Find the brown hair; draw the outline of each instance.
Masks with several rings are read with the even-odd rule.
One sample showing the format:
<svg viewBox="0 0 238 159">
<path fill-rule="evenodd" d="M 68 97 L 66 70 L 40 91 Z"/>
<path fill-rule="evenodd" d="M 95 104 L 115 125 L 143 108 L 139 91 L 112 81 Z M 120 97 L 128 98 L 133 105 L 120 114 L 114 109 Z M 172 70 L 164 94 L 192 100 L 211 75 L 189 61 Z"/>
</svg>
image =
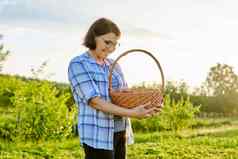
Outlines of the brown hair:
<svg viewBox="0 0 238 159">
<path fill-rule="evenodd" d="M 116 36 L 120 36 L 121 34 L 120 30 L 117 25 L 110 20 L 105 18 L 101 18 L 97 20 L 90 26 L 90 27 L 84 39 L 83 45 L 92 50 L 94 50 L 96 48 L 96 44 L 95 39 L 97 37 L 111 32 L 116 34 Z"/>
</svg>

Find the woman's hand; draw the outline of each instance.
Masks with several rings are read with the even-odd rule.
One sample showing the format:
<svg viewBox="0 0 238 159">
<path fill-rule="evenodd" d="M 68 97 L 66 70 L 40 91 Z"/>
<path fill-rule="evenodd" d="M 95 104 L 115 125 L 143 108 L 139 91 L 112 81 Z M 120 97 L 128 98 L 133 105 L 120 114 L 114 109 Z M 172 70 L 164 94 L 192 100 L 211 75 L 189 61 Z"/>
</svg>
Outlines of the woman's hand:
<svg viewBox="0 0 238 159">
<path fill-rule="evenodd" d="M 153 107 L 157 107 L 156 108 L 154 112 L 153 116 L 156 114 L 160 113 L 164 105 L 162 104 L 164 103 L 161 103 L 157 105 L 153 105 Z"/>
<path fill-rule="evenodd" d="M 140 118 L 138 119 L 144 118 L 151 117 L 160 112 L 162 108 L 162 105 L 151 105 L 150 101 L 149 103 L 135 107 L 129 110 L 132 112 L 130 112 L 130 116 L 136 118 Z"/>
<path fill-rule="evenodd" d="M 145 118 L 153 116 L 161 111 L 162 107 L 161 107 L 162 105 L 161 104 L 157 105 L 149 103 L 135 107 L 131 109 L 121 107 L 113 104 L 104 100 L 99 97 L 94 97 L 89 101 L 89 105 L 93 107 L 93 108 L 104 112 L 109 113 L 120 116 L 130 117 L 137 118 Z"/>
</svg>

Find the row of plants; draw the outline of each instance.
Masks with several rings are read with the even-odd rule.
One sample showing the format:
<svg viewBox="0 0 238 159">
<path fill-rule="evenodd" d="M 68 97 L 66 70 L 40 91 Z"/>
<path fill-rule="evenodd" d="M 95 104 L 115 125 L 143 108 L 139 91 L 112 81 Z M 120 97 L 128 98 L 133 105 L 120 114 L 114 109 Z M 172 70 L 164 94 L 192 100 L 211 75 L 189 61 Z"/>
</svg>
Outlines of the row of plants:
<svg viewBox="0 0 238 159">
<path fill-rule="evenodd" d="M 1 113 L 2 111 L 0 126 L 0 136 L 5 139 L 10 140 L 32 140 L 37 141 L 52 138 L 57 138 L 68 137 L 72 135 L 73 127 L 75 124 L 76 107 L 72 106 L 69 109 L 67 104 L 66 104 L 71 97 L 71 92 L 66 92 L 62 93 L 55 85 L 47 81 L 41 81 L 41 82 L 32 80 L 30 82 L 15 78 L 9 78 L 1 78 L 0 91 L 0 96 L 4 99 L 4 103 L 1 101 Z M 7 96 L 10 98 L 3 98 Z"/>
<path fill-rule="evenodd" d="M 64 85 L 58 85 L 49 81 L 27 80 L 15 77 L 3 76 L 1 78 L 0 91 L 0 95 L 5 102 L 0 106 L 3 115 L 0 118 L 2 118 L 0 124 L 0 137 L 10 140 L 20 139 L 23 140 L 29 140 L 29 139 L 37 141 L 52 138 L 58 138 L 67 137 L 74 135 L 76 122 L 77 108 L 74 104 L 69 87 Z M 150 119 L 138 120 L 133 120 L 134 131 L 139 131 L 142 125 L 145 130 L 149 125 L 149 131 L 160 129 L 167 130 L 178 130 L 189 127 L 195 118 L 195 114 L 199 112 L 199 107 L 194 107 L 188 98 L 176 101 L 168 95 L 165 98 L 163 113 Z M 151 124 L 142 124 L 146 122 Z"/>
<path fill-rule="evenodd" d="M 0 137 L 10 140 L 14 140 L 18 138 L 25 140 L 31 139 L 36 141 L 44 139 L 68 137 L 77 134 L 76 128 L 77 108 L 74 103 L 69 85 L 42 80 L 28 79 L 23 77 L 6 75 L 0 75 L 1 82 L 0 85 L 0 108 L 1 113 L 0 132 Z M 140 120 L 132 119 L 134 131 L 145 131 L 170 130 L 177 131 L 185 128 L 194 127 L 205 126 L 208 124 L 199 122 L 196 118 L 198 114 L 205 111 L 213 105 L 215 110 L 209 109 L 214 112 L 216 110 L 221 111 L 227 111 L 232 106 L 233 110 L 236 110 L 236 100 L 235 96 L 226 96 L 226 100 L 221 97 L 225 96 L 205 96 L 202 99 L 202 96 L 187 95 L 185 83 L 178 87 L 174 87 L 170 84 L 166 85 L 165 93 L 164 108 L 160 115 L 147 119 Z M 154 84 L 152 87 L 159 89 L 159 85 Z M 206 105 L 207 101 L 214 101 L 210 102 L 210 106 Z M 141 85 L 140 87 L 150 87 L 150 86 Z M 227 99 L 231 104 L 226 104 Z M 219 109 L 219 103 L 223 109 Z M 233 98 L 232 101 L 229 97 Z"/>
</svg>

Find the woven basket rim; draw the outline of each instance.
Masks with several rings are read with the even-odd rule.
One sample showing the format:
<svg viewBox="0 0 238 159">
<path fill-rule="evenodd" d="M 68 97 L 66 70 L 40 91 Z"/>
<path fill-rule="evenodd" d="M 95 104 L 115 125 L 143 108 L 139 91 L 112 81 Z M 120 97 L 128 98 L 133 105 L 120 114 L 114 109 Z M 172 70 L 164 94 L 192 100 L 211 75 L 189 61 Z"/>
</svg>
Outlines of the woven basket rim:
<svg viewBox="0 0 238 159">
<path fill-rule="evenodd" d="M 113 69 L 114 69 L 116 65 L 119 60 L 120 59 L 124 56 L 128 55 L 129 53 L 138 52 L 144 53 L 150 56 L 156 63 L 160 71 L 161 78 L 162 80 L 161 88 L 160 90 L 162 94 L 164 90 L 164 88 L 165 82 L 163 70 L 159 62 L 153 55 L 153 54 L 145 50 L 141 49 L 133 49 L 129 50 L 123 53 L 112 63 L 109 73 L 109 93 L 113 91 L 113 92 L 116 91 L 112 89 L 112 75 Z M 139 91 L 139 89 L 136 90 Z"/>
<path fill-rule="evenodd" d="M 136 92 L 161 92 L 161 89 L 112 89 L 111 92 L 119 92 L 123 93 Z"/>
</svg>

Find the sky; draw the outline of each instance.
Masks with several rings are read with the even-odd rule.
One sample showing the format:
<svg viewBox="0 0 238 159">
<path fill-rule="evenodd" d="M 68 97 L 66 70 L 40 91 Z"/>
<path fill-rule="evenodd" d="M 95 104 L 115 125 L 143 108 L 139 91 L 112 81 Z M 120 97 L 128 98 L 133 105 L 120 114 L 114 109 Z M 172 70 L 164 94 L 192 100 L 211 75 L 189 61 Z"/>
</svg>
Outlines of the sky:
<svg viewBox="0 0 238 159">
<path fill-rule="evenodd" d="M 109 18 L 119 26 L 122 32 L 122 36 L 120 40 L 121 45 L 110 57 L 114 59 L 127 50 L 135 48 L 145 49 L 153 54 L 161 63 L 166 80 L 179 81 L 184 80 L 189 86 L 198 87 L 205 81 L 209 69 L 217 63 L 224 63 L 233 67 L 235 72 L 238 73 L 238 48 L 237 44 L 238 38 L 238 1 L 234 0 L 154 0 L 147 1 L 125 0 L 116 1 L 106 0 L 102 1 L 90 0 L 72 0 L 68 1 L 58 0 L 0 0 L 0 34 L 5 35 L 1 41 L 11 53 L 4 65 L 3 73 L 27 76 L 32 76 L 31 72 L 31 68 L 37 69 L 46 60 L 48 65 L 42 78 L 48 78 L 55 81 L 68 83 L 67 76 L 67 69 L 70 59 L 85 52 L 86 48 L 81 45 L 86 32 L 90 25 L 97 19 L 103 17 Z M 150 81 L 161 82 L 160 73 L 154 61 L 147 56 L 140 53 L 136 53 L 123 58 L 119 61 L 129 85 L 137 84 L 143 81 L 149 82 Z"/>
</svg>

